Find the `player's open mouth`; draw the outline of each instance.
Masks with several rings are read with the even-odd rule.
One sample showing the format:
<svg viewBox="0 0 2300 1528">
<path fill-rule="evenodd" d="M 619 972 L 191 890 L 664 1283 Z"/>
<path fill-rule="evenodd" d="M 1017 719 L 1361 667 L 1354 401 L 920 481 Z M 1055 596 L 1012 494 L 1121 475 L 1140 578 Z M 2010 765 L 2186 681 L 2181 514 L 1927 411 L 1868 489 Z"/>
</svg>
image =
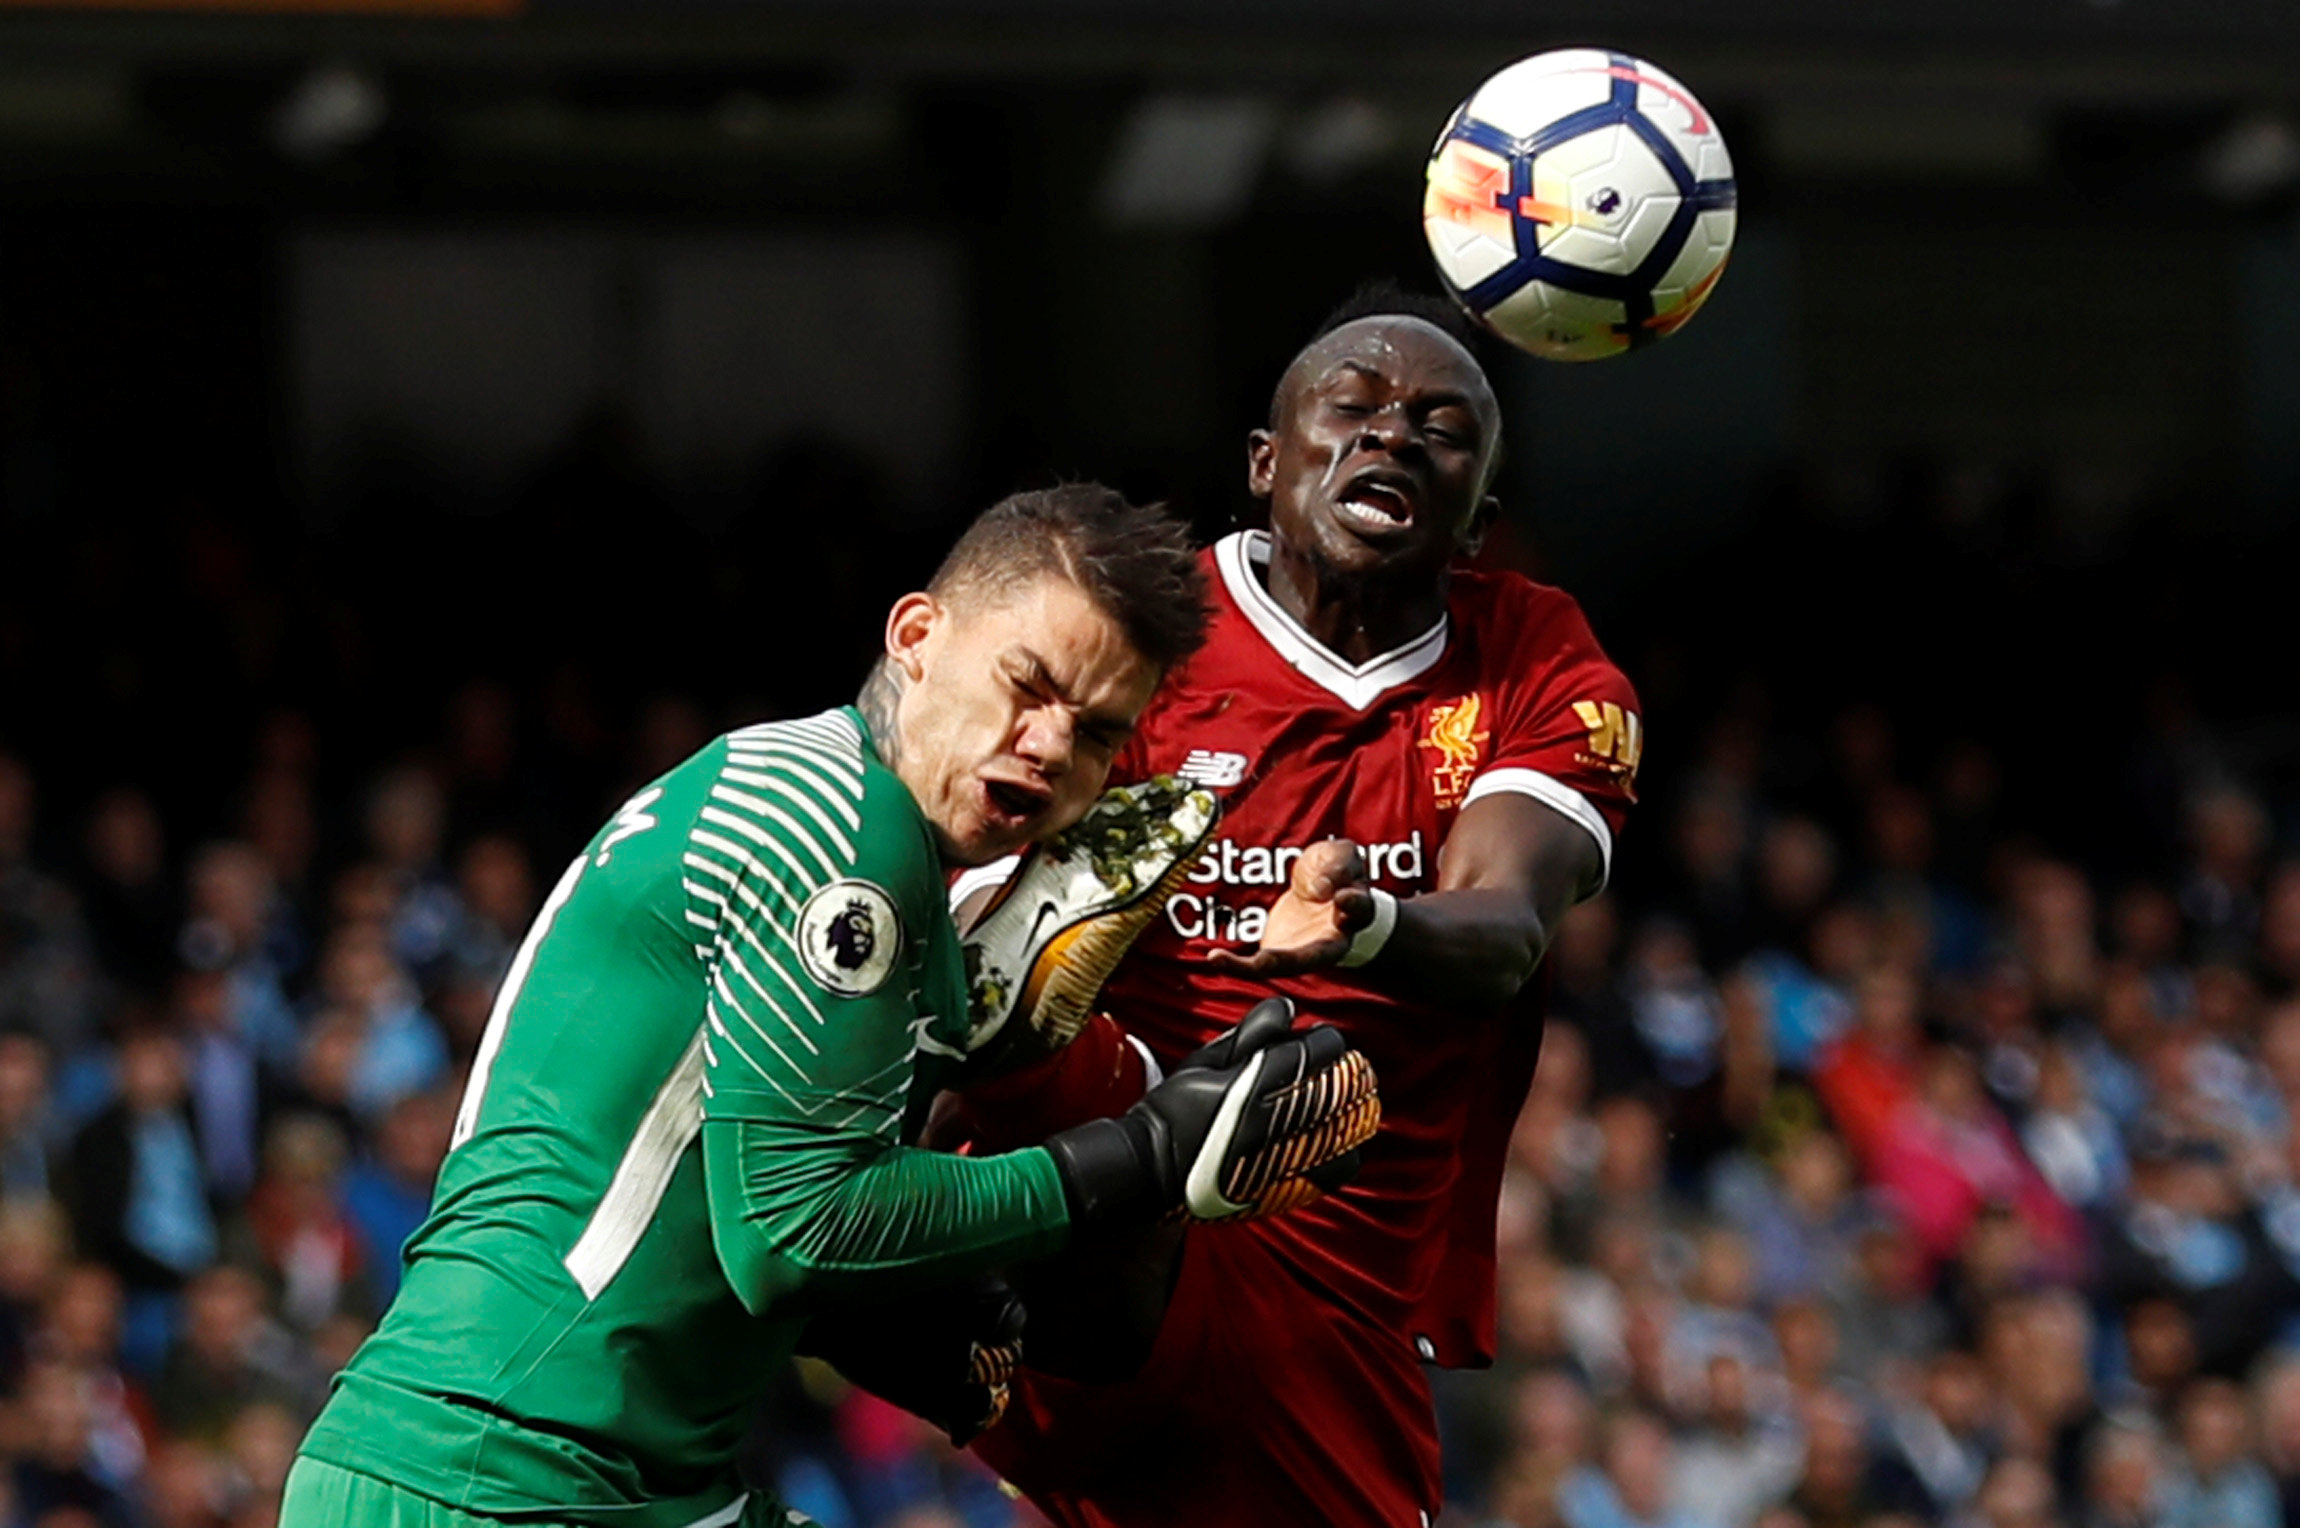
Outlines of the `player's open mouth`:
<svg viewBox="0 0 2300 1528">
<path fill-rule="evenodd" d="M 1000 826 L 1010 828 L 1021 827 L 1037 817 L 1050 799 L 1047 793 L 1011 782 L 986 780 L 983 786 L 993 819 Z"/>
<path fill-rule="evenodd" d="M 1372 469 L 1352 479 L 1335 499 L 1335 512 L 1350 528 L 1375 535 L 1395 532 L 1412 524 L 1418 496 L 1416 486 L 1406 474 L 1383 469 Z"/>
</svg>

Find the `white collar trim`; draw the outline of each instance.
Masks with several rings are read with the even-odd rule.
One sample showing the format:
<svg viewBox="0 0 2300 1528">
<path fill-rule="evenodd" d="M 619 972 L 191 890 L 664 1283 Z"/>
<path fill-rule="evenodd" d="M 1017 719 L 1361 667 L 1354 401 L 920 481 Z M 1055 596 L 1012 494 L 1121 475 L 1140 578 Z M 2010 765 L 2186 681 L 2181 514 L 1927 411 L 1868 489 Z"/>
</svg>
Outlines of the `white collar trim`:
<svg viewBox="0 0 2300 1528">
<path fill-rule="evenodd" d="M 1316 641 L 1273 597 L 1255 573 L 1255 566 L 1268 564 L 1272 550 L 1267 532 L 1247 529 L 1224 538 L 1215 546 L 1216 565 L 1226 587 L 1248 622 L 1294 669 L 1356 710 L 1364 711 L 1388 690 L 1429 670 L 1444 655 L 1449 627 L 1444 614 L 1427 632 L 1402 646 L 1359 665 L 1350 664 Z"/>
</svg>

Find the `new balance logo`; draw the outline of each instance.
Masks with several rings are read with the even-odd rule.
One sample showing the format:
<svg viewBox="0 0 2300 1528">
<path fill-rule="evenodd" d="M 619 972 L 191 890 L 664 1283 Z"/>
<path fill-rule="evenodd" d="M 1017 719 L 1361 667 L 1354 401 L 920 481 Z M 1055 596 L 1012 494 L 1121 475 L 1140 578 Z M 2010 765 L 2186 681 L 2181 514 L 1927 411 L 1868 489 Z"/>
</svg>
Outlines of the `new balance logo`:
<svg viewBox="0 0 2300 1528">
<path fill-rule="evenodd" d="M 1220 789 L 1234 786 L 1242 781 L 1248 762 L 1246 756 L 1233 752 L 1192 749 L 1176 773 L 1182 777 L 1204 787 Z"/>
</svg>

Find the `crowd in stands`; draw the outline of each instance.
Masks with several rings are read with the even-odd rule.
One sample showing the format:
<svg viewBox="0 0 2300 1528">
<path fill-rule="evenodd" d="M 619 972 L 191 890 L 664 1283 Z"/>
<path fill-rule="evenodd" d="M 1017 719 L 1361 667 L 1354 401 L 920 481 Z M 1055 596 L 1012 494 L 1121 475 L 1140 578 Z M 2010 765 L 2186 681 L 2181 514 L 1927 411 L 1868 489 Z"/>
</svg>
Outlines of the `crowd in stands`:
<svg viewBox="0 0 2300 1528">
<path fill-rule="evenodd" d="M 2300 1508 L 2300 1265 L 2300 863 L 2278 863 L 2269 810 L 2203 754 L 2178 788 L 2178 846 L 2167 874 L 2100 882 L 2001 820 L 1996 759 L 1966 743 L 1906 775 L 1883 713 L 1856 707 L 1835 719 L 1832 767 L 1802 792 L 1773 788 L 1747 719 L 1727 716 L 1643 828 L 1662 839 L 1639 916 L 1613 898 L 1576 910 L 1549 955 L 1551 1023 L 1532 1097 L 1519 1123 L 1502 1215 L 1501 1363 L 1444 1383 L 1454 1494 L 1497 1528 L 1899 1528 L 2273 1528 Z"/>
<path fill-rule="evenodd" d="M 1664 662 L 1637 646 L 1620 652 L 1648 696 L 1649 777 L 1609 893 L 1566 919 L 1547 962 L 1548 1035 L 1501 1199 L 1499 1362 L 1437 1377 L 1452 1528 L 2263 1528 L 2300 1518 L 2300 1342 L 2300 880 L 2276 791 L 2191 716 L 2112 758 L 2054 762 L 2128 782 L 2131 812 L 2072 842 L 2025 770 L 2048 739 L 1913 728 L 1899 707 L 1837 701 L 1793 727 L 1762 683 L 1671 686 Z M 616 691 L 565 667 L 473 679 L 491 645 L 379 593 L 354 619 L 306 601 L 321 586 L 194 522 L 174 560 L 60 560 L 89 586 L 171 589 L 167 603 L 121 597 L 117 617 L 149 622 L 125 669 L 76 594 L 15 584 L 1 613 L 0 952 L 0 1528 L 264 1528 L 304 1424 L 397 1285 L 399 1245 L 420 1219 L 494 988 L 551 875 L 624 793 L 724 728 L 782 709 L 771 643 L 752 700 L 680 692 L 668 666 Z M 1036 1520 L 923 1426 L 810 1367 L 781 1377 L 751 1466 L 827 1528 L 1006 1528 Z M 239 680 L 195 694 L 191 655 Z"/>
</svg>

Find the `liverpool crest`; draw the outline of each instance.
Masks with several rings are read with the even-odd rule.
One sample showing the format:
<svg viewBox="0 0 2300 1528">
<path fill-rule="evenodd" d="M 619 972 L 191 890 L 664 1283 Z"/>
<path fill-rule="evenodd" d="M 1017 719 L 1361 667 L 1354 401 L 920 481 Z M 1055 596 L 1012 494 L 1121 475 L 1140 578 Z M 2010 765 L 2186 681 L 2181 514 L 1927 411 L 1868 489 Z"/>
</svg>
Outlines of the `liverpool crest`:
<svg viewBox="0 0 2300 1528">
<path fill-rule="evenodd" d="M 1427 729 L 1417 745 L 1438 755 L 1432 762 L 1431 779 L 1438 807 L 1446 810 L 1459 805 L 1477 771 L 1490 731 L 1480 729 L 1481 697 L 1474 692 L 1451 702 L 1436 705 L 1430 711 Z"/>
</svg>

